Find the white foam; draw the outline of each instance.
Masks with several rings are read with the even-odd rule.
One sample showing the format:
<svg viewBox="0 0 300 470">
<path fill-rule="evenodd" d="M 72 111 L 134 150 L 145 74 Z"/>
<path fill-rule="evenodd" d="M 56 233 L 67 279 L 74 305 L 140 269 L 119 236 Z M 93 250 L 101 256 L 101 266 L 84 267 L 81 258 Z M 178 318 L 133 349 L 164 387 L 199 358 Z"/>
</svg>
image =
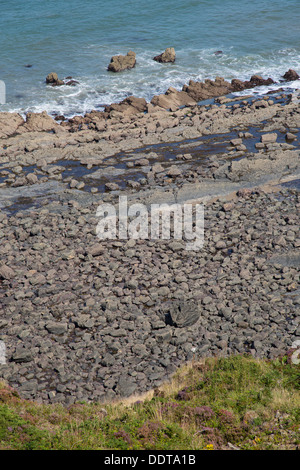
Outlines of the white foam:
<svg viewBox="0 0 300 470">
<path fill-rule="evenodd" d="M 24 116 L 28 111 L 37 112 L 45 111 L 49 114 L 63 115 L 69 117 L 80 114 L 84 114 L 94 109 L 102 110 L 104 105 L 120 102 L 128 96 L 133 95 L 144 98 L 148 101 L 155 95 L 165 92 L 171 86 L 181 91 L 183 84 L 188 84 L 189 80 L 202 81 L 207 78 L 213 79 L 217 76 L 221 76 L 229 81 L 235 78 L 248 81 L 252 75 L 258 74 L 265 78 L 270 77 L 278 83 L 265 87 L 256 87 L 253 92 L 261 94 L 280 88 L 294 90 L 300 90 L 300 79 L 293 82 L 282 82 L 282 77 L 289 68 L 297 69 L 300 59 L 300 53 L 295 49 L 282 49 L 266 57 L 259 54 L 255 55 L 237 56 L 233 47 L 218 55 L 214 54 L 214 49 L 206 49 L 200 50 L 188 49 L 176 51 L 176 62 L 172 64 L 160 64 L 153 61 L 154 51 L 137 50 L 137 64 L 134 69 L 117 74 L 110 73 L 105 69 L 98 71 L 94 75 L 73 77 L 79 84 L 73 87 L 67 86 L 56 87 L 46 86 L 43 82 L 26 91 L 26 96 L 12 101 L 0 106 L 0 111 L 18 112 Z M 99 46 L 91 46 L 86 49 L 87 54 L 99 54 Z M 238 93 L 242 96 L 249 93 L 249 89 Z M 109 53 L 108 48 L 105 52 L 105 60 Z"/>
</svg>

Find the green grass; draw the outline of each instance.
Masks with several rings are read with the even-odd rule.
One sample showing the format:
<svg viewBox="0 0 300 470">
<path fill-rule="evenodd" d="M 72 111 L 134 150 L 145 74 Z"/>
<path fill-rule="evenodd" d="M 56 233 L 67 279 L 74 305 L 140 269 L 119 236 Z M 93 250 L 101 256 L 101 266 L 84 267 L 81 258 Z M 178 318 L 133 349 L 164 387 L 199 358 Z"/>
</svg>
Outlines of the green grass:
<svg viewBox="0 0 300 470">
<path fill-rule="evenodd" d="M 77 404 L 67 407 L 59 405 L 43 405 L 21 399 L 18 394 L 4 384 L 0 384 L 0 449 L 57 450 L 108 450 L 170 450 L 223 449 L 235 447 L 242 449 L 295 449 L 300 446 L 300 373 L 298 365 L 291 364 L 287 358 L 270 361 L 256 360 L 251 357 L 234 356 L 229 358 L 212 359 L 190 364 L 179 369 L 173 378 L 161 388 L 153 391 L 146 396 L 109 404 Z"/>
</svg>

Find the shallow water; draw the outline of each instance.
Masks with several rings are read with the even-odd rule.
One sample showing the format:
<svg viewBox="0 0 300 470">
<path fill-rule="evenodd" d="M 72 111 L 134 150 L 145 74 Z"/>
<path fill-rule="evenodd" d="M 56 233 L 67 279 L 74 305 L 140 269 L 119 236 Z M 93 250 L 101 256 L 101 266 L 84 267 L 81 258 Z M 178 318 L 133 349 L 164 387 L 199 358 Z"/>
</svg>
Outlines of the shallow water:
<svg viewBox="0 0 300 470">
<path fill-rule="evenodd" d="M 112 0 L 108 2 L 96 0 L 62 2 L 55 0 L 44 2 L 29 0 L 25 3 L 18 0 L 11 2 L 0 2 L 0 80 L 6 81 L 7 105 L 0 105 L 0 111 L 13 110 L 24 113 L 28 110 L 62 114 L 69 116 L 94 109 L 102 109 L 103 105 L 119 101 L 132 94 L 150 100 L 154 94 L 166 91 L 170 85 L 179 89 L 191 79 L 200 80 L 222 76 L 229 80 L 236 77 L 246 79 L 255 73 L 278 80 L 290 67 L 299 71 L 300 51 L 300 0 L 251 0 L 171 0 L 147 2 L 143 0 Z M 126 53 L 131 49 L 137 53 L 137 64 L 135 68 L 120 74 L 109 73 L 106 69 L 112 55 Z M 45 76 L 52 71 L 57 72 L 60 78 L 71 76 L 81 83 L 75 87 L 53 87 L 45 85 Z M 175 64 L 157 64 L 152 58 L 167 47 L 174 47 L 177 55 Z M 289 85 L 293 88 L 300 88 L 300 80 Z M 221 50 L 222 54 L 214 55 Z"/>
</svg>

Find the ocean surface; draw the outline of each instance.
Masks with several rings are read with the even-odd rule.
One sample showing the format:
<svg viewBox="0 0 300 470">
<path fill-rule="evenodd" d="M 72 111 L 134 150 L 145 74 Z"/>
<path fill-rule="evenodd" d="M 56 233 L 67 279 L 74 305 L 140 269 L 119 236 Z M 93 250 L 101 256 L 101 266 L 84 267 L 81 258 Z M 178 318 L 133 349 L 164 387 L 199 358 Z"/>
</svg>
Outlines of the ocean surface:
<svg viewBox="0 0 300 470">
<path fill-rule="evenodd" d="M 0 0 L 0 79 L 6 83 L 6 104 L 0 106 L 0 111 L 16 111 L 24 114 L 28 111 L 39 112 L 45 110 L 51 114 L 63 114 L 67 116 L 84 113 L 93 109 L 101 110 L 105 104 L 119 101 L 132 94 L 150 100 L 156 94 L 163 93 L 171 86 L 179 89 L 191 79 L 200 81 L 221 76 L 228 80 L 233 78 L 248 79 L 255 73 L 279 81 L 289 68 L 294 68 L 300 75 L 300 0 L 84 0 L 49 0 L 45 3 L 38 0 Z M 134 69 L 117 74 L 106 71 L 112 55 L 125 54 L 132 49 L 137 54 L 137 64 Z M 56 72 L 61 79 L 70 76 L 80 83 L 76 86 L 51 87 L 45 84 L 45 78 L 49 72 Z M 173 64 L 158 64 L 152 58 L 164 51 L 167 47 L 175 47 L 177 61 Z M 300 80 L 287 85 L 293 89 L 300 89 Z M 215 51 L 223 51 L 216 56 Z"/>
</svg>

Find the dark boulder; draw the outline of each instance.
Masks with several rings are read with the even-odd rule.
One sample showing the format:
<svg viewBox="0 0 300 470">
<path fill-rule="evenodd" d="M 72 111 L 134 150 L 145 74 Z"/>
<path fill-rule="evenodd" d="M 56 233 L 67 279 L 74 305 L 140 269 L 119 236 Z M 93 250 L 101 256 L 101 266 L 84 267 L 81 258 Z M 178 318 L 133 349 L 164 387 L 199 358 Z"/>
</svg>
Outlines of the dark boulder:
<svg viewBox="0 0 300 470">
<path fill-rule="evenodd" d="M 179 328 L 191 326 L 197 322 L 200 316 L 200 309 L 199 304 L 193 301 L 189 300 L 190 301 L 177 301 L 172 303 L 167 309 L 165 318 L 167 323 Z"/>
<path fill-rule="evenodd" d="M 300 77 L 295 70 L 291 69 L 289 69 L 283 76 L 284 79 L 288 81 L 294 81 L 299 79 Z"/>
</svg>

